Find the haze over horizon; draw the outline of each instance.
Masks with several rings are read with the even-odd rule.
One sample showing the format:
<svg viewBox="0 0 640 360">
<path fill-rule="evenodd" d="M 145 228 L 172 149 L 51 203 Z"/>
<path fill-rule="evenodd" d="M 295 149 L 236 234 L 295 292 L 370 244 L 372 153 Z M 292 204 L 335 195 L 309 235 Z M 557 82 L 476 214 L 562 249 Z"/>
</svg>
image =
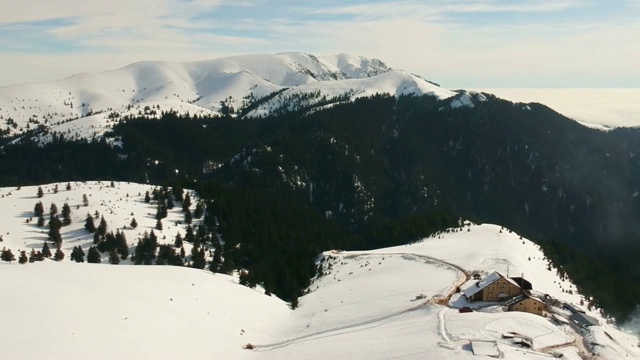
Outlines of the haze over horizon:
<svg viewBox="0 0 640 360">
<path fill-rule="evenodd" d="M 213 0 L 143 0 L 134 2 L 115 0 L 109 2 L 62 0 L 54 3 L 41 0 L 28 0 L 5 4 L 0 21 L 0 86 L 25 82 L 54 80 L 82 72 L 107 70 L 144 60 L 193 61 L 232 55 L 300 51 L 321 55 L 343 52 L 381 59 L 390 66 L 419 74 L 448 88 L 499 87 L 556 87 L 565 88 L 588 87 L 640 87 L 640 41 L 640 24 L 636 20 L 640 14 L 640 2 L 636 0 L 619 0 L 607 2 L 572 0 L 509 1 L 505 0 L 441 1 L 352 1 L 348 6 L 335 0 L 306 2 L 250 0 L 235 1 Z"/>
</svg>

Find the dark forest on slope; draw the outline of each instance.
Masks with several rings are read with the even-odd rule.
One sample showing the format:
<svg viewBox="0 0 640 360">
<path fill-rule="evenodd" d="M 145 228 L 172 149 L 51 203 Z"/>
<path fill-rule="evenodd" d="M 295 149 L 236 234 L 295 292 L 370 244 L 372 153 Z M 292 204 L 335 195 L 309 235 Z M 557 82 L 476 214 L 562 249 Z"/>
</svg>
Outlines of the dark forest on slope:
<svg viewBox="0 0 640 360">
<path fill-rule="evenodd" d="M 514 104 L 491 96 L 487 101 L 474 101 L 474 107 L 450 108 L 449 103 L 427 96 L 388 97 L 378 96 L 310 113 L 292 112 L 261 119 L 239 120 L 228 118 L 186 118 L 166 113 L 161 120 L 131 119 L 116 126 L 108 137 L 122 139 L 123 146 L 112 147 L 109 142 L 68 142 L 61 138 L 43 147 L 27 142 L 3 147 L 0 163 L 0 185 L 23 185 L 54 181 L 109 179 L 179 185 L 199 191 L 210 203 L 211 214 L 208 218 L 229 243 L 224 253 L 234 262 L 230 267 L 247 267 L 255 278 L 243 279 L 249 283 L 262 283 L 271 291 L 286 299 L 296 298 L 313 274 L 313 256 L 328 248 L 364 249 L 410 242 L 457 223 L 458 217 L 504 225 L 541 244 L 547 256 L 573 278 L 583 293 L 594 297 L 597 303 L 611 313 L 624 318 L 635 306 L 640 290 L 632 285 L 640 274 L 637 218 L 640 214 L 640 132 L 629 128 L 603 132 L 584 127 L 539 104 Z"/>
</svg>

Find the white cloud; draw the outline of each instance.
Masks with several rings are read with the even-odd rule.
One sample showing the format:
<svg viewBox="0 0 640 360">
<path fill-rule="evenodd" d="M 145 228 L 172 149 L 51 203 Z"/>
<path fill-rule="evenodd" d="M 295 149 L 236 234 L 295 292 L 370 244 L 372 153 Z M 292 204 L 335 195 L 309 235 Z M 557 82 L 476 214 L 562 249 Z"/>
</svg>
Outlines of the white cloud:
<svg viewBox="0 0 640 360">
<path fill-rule="evenodd" d="M 13 82 L 57 78 L 76 72 L 107 69 L 142 60 L 196 60 L 224 55 L 289 51 L 301 51 L 323 54 L 345 52 L 377 57 L 393 66 L 421 74 L 446 86 L 507 86 L 511 84 L 554 86 L 576 86 L 619 79 L 627 84 L 640 83 L 640 41 L 640 25 L 635 21 L 620 22 L 616 19 L 590 18 L 524 22 L 502 21 L 512 16 L 537 14 L 546 19 L 548 13 L 559 12 L 588 4 L 585 0 L 541 0 L 537 1 L 493 0 L 410 0 L 319 8 L 306 3 L 284 7 L 268 18 L 253 9 L 254 5 L 269 6 L 265 0 L 244 0 L 224 3 L 220 0 L 119 0 L 99 1 L 61 0 L 46 2 L 42 0 L 9 1 L 0 14 L 0 25 L 22 27 L 19 22 L 64 19 L 64 23 L 47 31 L 53 38 L 79 47 L 75 54 L 67 55 L 19 53 L 21 39 L 2 38 L 0 44 L 7 49 L 0 57 L 0 68 L 15 70 L 0 72 L 0 85 Z M 223 6 L 242 7 L 242 15 L 230 18 L 195 18 L 200 14 L 215 11 Z M 494 19 L 485 22 L 471 21 L 486 15 Z"/>
<path fill-rule="evenodd" d="M 535 2 L 515 3 L 511 1 L 480 0 L 474 1 L 465 1 L 451 0 L 443 2 L 406 0 L 404 1 L 394 1 L 366 4 L 331 7 L 312 11 L 314 14 L 337 15 L 349 15 L 358 17 L 385 18 L 394 18 L 399 16 L 424 19 L 447 13 L 502 12 L 551 12 L 569 9 L 581 5 L 582 1 L 578 0 L 544 0 Z"/>
</svg>

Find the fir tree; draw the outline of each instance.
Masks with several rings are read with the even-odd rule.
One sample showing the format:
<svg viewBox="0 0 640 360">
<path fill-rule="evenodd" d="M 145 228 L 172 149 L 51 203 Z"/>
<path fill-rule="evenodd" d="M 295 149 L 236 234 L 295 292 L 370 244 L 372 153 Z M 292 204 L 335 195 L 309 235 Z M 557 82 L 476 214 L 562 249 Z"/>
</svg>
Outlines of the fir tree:
<svg viewBox="0 0 640 360">
<path fill-rule="evenodd" d="M 29 262 L 32 263 L 36 261 L 36 254 L 35 249 L 32 248 L 32 249 L 29 256 Z"/>
<path fill-rule="evenodd" d="M 85 261 L 84 256 L 85 258 L 85 254 L 83 250 L 80 246 L 76 246 L 75 248 L 74 246 L 71 256 L 71 260 L 76 262 L 80 263 Z"/>
<path fill-rule="evenodd" d="M 186 229 L 184 240 L 190 243 L 194 243 L 196 239 L 193 228 L 189 225 L 188 225 Z"/>
<path fill-rule="evenodd" d="M 120 262 L 120 258 L 117 253 L 115 249 L 111 249 L 109 253 L 109 263 L 113 265 L 118 265 Z"/>
<path fill-rule="evenodd" d="M 135 218 L 133 218 L 130 224 L 131 227 L 135 229 L 136 227 L 137 229 L 138 224 Z"/>
<path fill-rule="evenodd" d="M 93 244 L 96 245 L 100 244 L 100 243 L 102 240 L 102 238 L 98 232 L 94 232 L 93 235 Z"/>
<path fill-rule="evenodd" d="M 150 203 L 151 199 L 149 192 L 150 191 L 146 191 L 145 195 L 144 200 L 146 203 Z"/>
<path fill-rule="evenodd" d="M 37 192 L 37 196 L 38 198 L 42 198 L 44 194 L 44 193 L 41 187 L 39 185 Z"/>
<path fill-rule="evenodd" d="M 185 223 L 187 224 L 191 224 L 192 222 L 193 217 L 192 216 L 191 210 L 187 208 L 185 212 Z"/>
<path fill-rule="evenodd" d="M 183 242 L 181 234 L 178 232 L 175 238 L 175 240 L 174 244 L 175 248 L 181 248 L 183 246 Z"/>
<path fill-rule="evenodd" d="M 42 249 L 41 254 L 42 252 L 43 257 L 48 258 L 52 255 L 48 244 L 45 240 L 45 242 Z"/>
<path fill-rule="evenodd" d="M 61 226 L 62 228 L 62 223 L 57 216 L 55 216 L 50 220 L 49 225 L 49 231 L 48 235 L 50 240 L 55 244 L 58 248 L 62 242 L 62 238 L 60 232 Z"/>
<path fill-rule="evenodd" d="M 72 189 L 70 182 L 68 182 L 66 186 L 66 190 L 69 191 Z"/>
<path fill-rule="evenodd" d="M 58 184 L 57 183 L 54 187 L 54 194 L 57 194 L 59 190 Z"/>
<path fill-rule="evenodd" d="M 97 246 L 91 246 L 88 251 L 87 258 L 87 262 L 90 263 L 101 263 L 101 256 L 99 252 L 96 247 Z"/>
<path fill-rule="evenodd" d="M 57 248 L 56 253 L 55 251 L 54 259 L 57 261 L 62 261 L 64 259 L 65 255 L 60 248 Z"/>
<path fill-rule="evenodd" d="M 198 201 L 193 215 L 194 218 L 199 219 L 203 216 L 204 212 L 204 204 L 201 202 L 203 201 Z"/>
<path fill-rule="evenodd" d="M 88 198 L 86 194 L 83 194 L 83 201 L 82 199 L 83 203 L 84 208 L 85 207 L 89 206 L 89 203 Z"/>
<path fill-rule="evenodd" d="M 28 262 L 29 261 L 28 257 L 26 253 L 26 251 L 22 250 L 20 253 L 19 259 L 18 260 L 20 264 L 24 264 Z"/>
<path fill-rule="evenodd" d="M 63 226 L 67 226 L 71 224 L 71 210 L 68 204 L 65 202 L 63 206 L 62 213 L 63 218 L 62 223 Z"/>
<path fill-rule="evenodd" d="M 163 225 L 161 220 L 159 219 L 158 218 L 155 228 L 156 229 L 160 231 L 164 230 L 163 229 Z"/>
<path fill-rule="evenodd" d="M 191 204 L 191 199 L 189 193 L 187 193 L 184 197 L 184 199 L 182 203 L 182 207 L 184 212 L 185 212 L 190 208 Z"/>
<path fill-rule="evenodd" d="M 118 249 L 118 253 L 119 253 L 122 260 L 126 260 L 129 256 L 129 248 L 127 244 L 125 242 L 124 246 L 120 246 Z"/>
<path fill-rule="evenodd" d="M 41 201 L 40 201 L 35 205 L 34 209 L 34 213 L 35 217 L 42 217 L 44 214 L 44 209 L 43 205 Z"/>
<path fill-rule="evenodd" d="M 107 231 L 107 224 L 105 219 L 102 215 L 100 223 L 97 229 L 97 231 L 101 236 L 105 236 Z"/>
<path fill-rule="evenodd" d="M 37 227 L 38 226 L 40 227 L 44 226 L 46 221 L 44 217 L 42 216 L 38 217 Z"/>
<path fill-rule="evenodd" d="M 1 252 L 0 258 L 2 261 L 9 262 L 9 263 L 16 260 L 15 256 L 14 255 L 10 249 L 3 248 Z"/>
<path fill-rule="evenodd" d="M 192 267 L 202 269 L 206 266 L 205 254 L 204 247 L 202 246 L 198 247 L 194 246 L 192 249 L 191 255 L 192 261 Z"/>
<path fill-rule="evenodd" d="M 50 218 L 53 218 L 57 213 L 58 215 L 58 209 L 55 203 L 52 203 L 50 207 Z"/>
</svg>

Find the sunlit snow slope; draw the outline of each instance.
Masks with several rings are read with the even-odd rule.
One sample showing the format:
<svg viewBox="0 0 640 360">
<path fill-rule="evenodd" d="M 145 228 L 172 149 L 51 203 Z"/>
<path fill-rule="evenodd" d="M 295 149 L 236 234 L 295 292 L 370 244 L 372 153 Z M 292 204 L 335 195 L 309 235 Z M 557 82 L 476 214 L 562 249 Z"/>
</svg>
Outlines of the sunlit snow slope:
<svg viewBox="0 0 640 360">
<path fill-rule="evenodd" d="M 265 295 L 259 287 L 254 290 L 238 285 L 235 278 L 200 270 L 166 266 L 96 265 L 48 261 L 32 264 L 0 263 L 0 284 L 5 290 L 0 297 L 0 306 L 3 310 L 3 355 L 13 359 L 55 358 L 62 359 L 85 358 L 89 352 L 92 358 L 154 358 L 311 359 L 392 359 L 479 359 L 471 351 L 470 340 L 495 341 L 505 359 L 548 359 L 550 354 L 561 353 L 568 359 L 617 359 L 638 357 L 637 338 L 614 329 L 594 308 L 589 313 L 599 318 L 602 325 L 592 327 L 588 333 L 579 334 L 570 325 L 558 325 L 547 318 L 525 313 L 503 312 L 503 307 L 492 305 L 464 315 L 448 305 L 460 285 L 473 273 L 485 274 L 495 270 L 514 276 L 522 274 L 533 283 L 534 289 L 567 302 L 578 303 L 582 297 L 569 279 L 561 279 L 536 245 L 498 225 L 466 225 L 410 245 L 360 252 L 326 251 L 322 258 L 322 275 L 315 279 L 295 311 L 276 298 Z M 21 222 L 25 215 L 15 193 L 0 200 L 3 206 L 14 210 L 1 213 L 3 224 Z M 519 348 L 501 334 L 514 331 L 533 340 L 533 349 Z M 21 195 L 33 196 L 24 200 L 26 205 L 36 199 L 29 190 Z M 20 239 L 11 239 L 4 244 L 20 245 Z M 4 196 L 11 189 L 1 189 Z"/>
<path fill-rule="evenodd" d="M 0 130 L 10 129 L 12 135 L 42 125 L 64 134 L 68 138 L 80 137 L 87 138 L 101 134 L 118 115 L 141 115 L 156 116 L 165 111 L 203 115 L 219 114 L 223 103 L 237 111 L 243 107 L 275 92 L 279 93 L 245 115 L 250 116 L 262 115 L 293 104 L 301 94 L 313 94 L 313 99 L 307 99 L 305 105 L 321 104 L 337 97 L 349 99 L 380 93 L 396 95 L 411 93 L 420 94 L 431 94 L 440 98 L 448 98 L 455 94 L 414 75 L 392 69 L 379 60 L 344 54 L 322 57 L 301 53 L 283 53 L 275 55 L 245 55 L 188 63 L 154 62 L 140 62 L 115 70 L 97 73 L 83 73 L 58 81 L 12 85 L 0 89 Z"/>
</svg>

